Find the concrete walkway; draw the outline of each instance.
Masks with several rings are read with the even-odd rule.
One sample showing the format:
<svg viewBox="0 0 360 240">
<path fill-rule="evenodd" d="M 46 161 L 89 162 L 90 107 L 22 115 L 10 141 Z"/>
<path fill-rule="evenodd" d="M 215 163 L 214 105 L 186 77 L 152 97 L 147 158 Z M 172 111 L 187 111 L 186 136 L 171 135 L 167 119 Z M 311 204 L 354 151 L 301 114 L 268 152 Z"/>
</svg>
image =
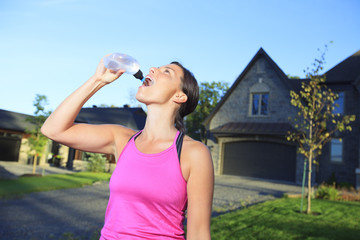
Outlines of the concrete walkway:
<svg viewBox="0 0 360 240">
<path fill-rule="evenodd" d="M 74 239 L 72 238 L 63 238 L 67 233 L 81 238 L 78 239 L 91 239 L 91 236 L 97 235 L 103 224 L 105 212 L 109 196 L 108 182 L 102 182 L 93 185 L 75 189 L 66 189 L 28 194 L 21 198 L 0 200 L 0 236 L 7 236 L 6 239 L 30 239 L 34 240 L 57 239 Z M 284 183 L 232 176 L 216 176 L 214 190 L 213 216 L 216 216 L 224 212 L 253 204 L 280 197 L 285 193 L 301 193 L 301 187 Z M 44 172 L 48 174 L 55 173 L 64 173 L 68 170 L 61 169 L 46 168 Z M 24 174 L 23 170 L 15 170 L 10 173 L 15 176 Z M 0 161 L 0 165 L 7 171 L 12 171 L 8 164 L 2 165 Z"/>
</svg>

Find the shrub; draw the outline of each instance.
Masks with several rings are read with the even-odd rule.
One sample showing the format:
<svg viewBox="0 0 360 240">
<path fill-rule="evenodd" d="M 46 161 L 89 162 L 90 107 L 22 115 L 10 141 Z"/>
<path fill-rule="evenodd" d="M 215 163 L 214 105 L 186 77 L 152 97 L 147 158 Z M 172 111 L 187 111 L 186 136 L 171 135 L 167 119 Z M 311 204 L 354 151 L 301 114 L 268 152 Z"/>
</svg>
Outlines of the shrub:
<svg viewBox="0 0 360 240">
<path fill-rule="evenodd" d="M 346 201 L 360 201 L 360 192 L 358 191 L 343 191 L 341 194 L 341 200 Z"/>
<path fill-rule="evenodd" d="M 106 157 L 103 156 L 103 154 L 93 153 L 88 153 L 89 157 L 88 159 L 88 163 L 87 167 L 88 171 L 93 172 L 105 172 Z"/>
<path fill-rule="evenodd" d="M 324 199 L 329 200 L 338 200 L 340 199 L 340 195 L 338 190 L 334 187 L 336 186 L 328 186 L 324 184 L 323 184 L 319 186 L 316 192 L 316 198 Z"/>
</svg>

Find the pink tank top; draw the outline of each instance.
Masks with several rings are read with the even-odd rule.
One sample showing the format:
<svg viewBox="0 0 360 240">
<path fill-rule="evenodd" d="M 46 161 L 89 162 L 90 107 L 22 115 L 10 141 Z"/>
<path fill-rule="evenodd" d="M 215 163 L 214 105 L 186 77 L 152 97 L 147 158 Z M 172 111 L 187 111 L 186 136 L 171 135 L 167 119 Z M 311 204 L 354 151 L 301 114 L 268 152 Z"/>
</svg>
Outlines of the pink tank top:
<svg viewBox="0 0 360 240">
<path fill-rule="evenodd" d="M 139 151 L 135 144 L 135 139 L 141 132 L 137 133 L 128 143 L 125 147 L 120 156 L 115 169 L 111 177 L 109 185 L 110 191 L 110 196 L 105 216 L 105 221 L 104 226 L 101 232 L 100 240 L 129 239 L 184 239 L 184 228 L 183 223 L 185 216 L 185 212 L 187 205 L 187 184 L 182 175 L 179 160 L 177 148 L 181 150 L 182 138 L 179 142 L 179 133 L 183 134 L 178 131 L 172 145 L 167 149 L 159 153 L 153 154 L 146 154 Z"/>
</svg>

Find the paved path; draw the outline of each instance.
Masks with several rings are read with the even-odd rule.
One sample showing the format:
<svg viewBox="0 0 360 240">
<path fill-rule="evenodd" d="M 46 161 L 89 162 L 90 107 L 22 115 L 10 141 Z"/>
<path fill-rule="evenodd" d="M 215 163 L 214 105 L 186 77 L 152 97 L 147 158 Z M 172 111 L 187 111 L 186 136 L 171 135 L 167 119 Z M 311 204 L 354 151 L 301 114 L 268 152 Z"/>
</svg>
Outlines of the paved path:
<svg viewBox="0 0 360 240">
<path fill-rule="evenodd" d="M 0 239 L 15 240 L 30 240 L 73 239 L 63 237 L 70 232 L 74 236 L 81 236 L 81 239 L 91 239 L 91 236 L 97 235 L 103 224 L 104 216 L 109 194 L 107 181 L 93 185 L 75 189 L 68 189 L 28 194 L 21 198 L 13 199 L 4 199 L 0 200 Z M 280 197 L 285 193 L 299 193 L 302 189 L 298 186 L 247 178 L 228 176 L 217 176 L 215 182 L 214 203 L 213 208 L 215 216 L 222 212 L 235 209 L 244 206 Z"/>
</svg>

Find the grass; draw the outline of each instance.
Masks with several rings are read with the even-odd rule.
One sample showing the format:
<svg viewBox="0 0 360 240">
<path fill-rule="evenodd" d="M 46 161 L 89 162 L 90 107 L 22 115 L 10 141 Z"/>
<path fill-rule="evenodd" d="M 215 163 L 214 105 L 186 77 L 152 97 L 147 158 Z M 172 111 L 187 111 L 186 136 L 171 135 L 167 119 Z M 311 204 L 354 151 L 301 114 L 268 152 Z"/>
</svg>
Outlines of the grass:
<svg viewBox="0 0 360 240">
<path fill-rule="evenodd" d="M 312 211 L 317 214 L 312 215 L 302 214 L 299 213 L 300 203 L 300 199 L 291 199 L 283 198 L 256 205 L 240 210 L 235 211 L 213 218 L 211 224 L 212 240 L 249 239 L 264 239 L 268 240 L 275 239 L 284 239 L 288 240 L 295 239 L 321 240 L 326 239 L 360 239 L 360 202 L 353 202 L 333 201 L 316 199 L 312 200 Z"/>
<path fill-rule="evenodd" d="M 212 218 L 211 226 L 212 240 L 250 239 L 264 239 L 269 240 L 274 239 L 279 240 L 284 239 L 288 240 L 297 239 L 319 240 L 330 239 L 360 239 L 360 202 L 331 201 L 329 200 L 316 199 L 312 200 L 312 211 L 318 214 L 308 215 L 299 213 L 300 203 L 299 199 L 282 198 L 276 200 L 270 201 L 239 210 L 234 211 Z M 40 177 L 21 177 L 15 180 L 0 180 L 0 198 L 14 197 L 31 192 L 45 191 L 68 188 L 74 188 L 91 184 L 98 181 L 108 181 L 111 175 L 107 173 L 100 173 L 80 172 L 80 173 L 61 175 L 51 175 Z M 64 235 L 62 239 L 74 240 L 83 239 L 69 233 Z M 98 230 L 92 239 L 98 239 Z"/>
<path fill-rule="evenodd" d="M 78 172 L 80 173 L 68 174 L 59 174 L 49 175 L 41 177 L 19 177 L 18 179 L 8 180 L 0 180 L 0 198 L 17 197 L 27 193 L 45 191 L 60 189 L 69 188 L 74 188 L 81 187 L 87 185 L 93 184 L 94 182 L 101 181 L 109 180 L 111 175 L 107 173 Z"/>
<path fill-rule="evenodd" d="M 343 240 L 360 239 L 360 202 L 355 202 L 333 201 L 317 199 L 313 200 L 313 208 L 315 215 L 299 214 L 299 199 L 293 199 L 283 198 L 278 200 L 269 201 L 243 209 L 224 214 L 220 216 L 213 218 L 211 224 L 212 240 L 239 240 L 243 239 L 250 240 L 254 239 L 275 240 L 301 240 L 305 239 L 310 240 L 321 240 L 336 239 Z M 95 240 L 99 239 L 100 228 L 93 233 L 90 239 L 83 236 L 77 236 L 70 234 L 64 234 L 62 240 L 81 240 L 86 239 Z"/>
</svg>

